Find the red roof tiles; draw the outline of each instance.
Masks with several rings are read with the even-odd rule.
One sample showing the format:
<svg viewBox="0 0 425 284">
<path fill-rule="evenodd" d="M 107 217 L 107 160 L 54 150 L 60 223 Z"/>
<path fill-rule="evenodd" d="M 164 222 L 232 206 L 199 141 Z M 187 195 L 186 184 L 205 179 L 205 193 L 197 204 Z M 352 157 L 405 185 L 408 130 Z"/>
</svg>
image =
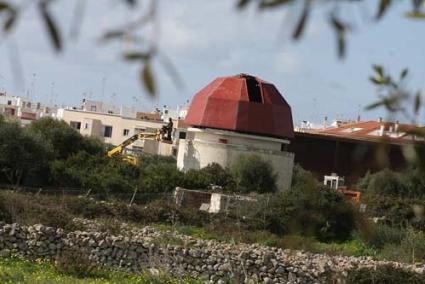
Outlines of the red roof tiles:
<svg viewBox="0 0 425 284">
<path fill-rule="evenodd" d="M 191 103 L 185 122 L 189 125 L 197 127 L 214 128 L 261 135 L 284 138 L 292 138 L 294 135 L 291 108 L 273 84 L 264 81 L 252 76 L 242 74 L 235 76 L 217 78 L 195 95 Z"/>
</svg>

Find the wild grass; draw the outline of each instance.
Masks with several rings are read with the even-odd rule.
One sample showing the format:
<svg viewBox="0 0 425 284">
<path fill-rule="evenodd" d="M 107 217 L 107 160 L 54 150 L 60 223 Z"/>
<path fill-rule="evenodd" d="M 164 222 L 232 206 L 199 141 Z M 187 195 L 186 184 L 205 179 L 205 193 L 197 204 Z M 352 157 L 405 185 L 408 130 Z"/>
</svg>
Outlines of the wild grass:
<svg viewBox="0 0 425 284">
<path fill-rule="evenodd" d="M 0 258 L 0 283 L 21 283 L 36 284 L 40 283 L 63 284 L 92 284 L 114 283 L 119 284 L 123 283 L 175 284 L 184 284 L 182 283 L 199 284 L 203 282 L 194 279 L 186 278 L 177 279 L 164 274 L 156 275 L 155 276 L 147 273 L 141 274 L 128 273 L 114 270 L 99 270 L 95 273 L 92 272 L 88 275 L 77 274 L 64 272 L 62 269 L 58 269 L 54 264 L 42 261 L 32 262 L 16 258 Z"/>
</svg>

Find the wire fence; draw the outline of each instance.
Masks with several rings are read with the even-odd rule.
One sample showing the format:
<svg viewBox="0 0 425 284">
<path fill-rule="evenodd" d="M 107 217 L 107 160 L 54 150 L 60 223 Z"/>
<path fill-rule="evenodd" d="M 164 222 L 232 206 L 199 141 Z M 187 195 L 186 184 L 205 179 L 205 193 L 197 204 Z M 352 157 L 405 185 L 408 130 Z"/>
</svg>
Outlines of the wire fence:
<svg viewBox="0 0 425 284">
<path fill-rule="evenodd" d="M 96 202 L 106 202 L 106 206 L 111 205 L 111 212 L 117 209 L 124 211 L 115 213 L 122 218 L 128 214 L 136 214 L 133 216 L 140 216 L 140 222 L 148 224 L 150 223 L 163 222 L 170 224 L 174 227 L 187 225 L 204 226 L 221 230 L 227 227 L 229 230 L 239 232 L 242 239 L 242 229 L 248 223 L 253 224 L 261 230 L 266 230 L 266 216 L 274 209 L 267 207 L 271 197 L 260 198 L 230 195 L 212 191 L 179 189 L 171 192 L 144 192 L 135 188 L 133 192 L 96 193 L 95 190 L 82 188 L 60 187 L 35 187 L 21 186 L 15 189 L 12 185 L 0 185 L 1 190 L 10 190 L 19 194 L 56 197 L 51 200 L 62 204 L 64 211 L 70 202 L 57 197 L 78 197 Z M 129 207 L 136 207 L 133 212 L 116 205 L 120 204 Z M 99 215 L 104 214 L 100 210 Z M 25 199 L 30 201 L 31 197 Z M 81 206 L 82 211 L 86 210 Z M 152 216 L 156 214 L 161 216 Z"/>
<path fill-rule="evenodd" d="M 102 201 L 114 200 L 130 204 L 131 205 L 135 203 L 142 204 L 155 200 L 160 199 L 169 201 L 174 199 L 174 192 L 144 192 L 136 187 L 133 191 L 123 192 L 98 192 L 90 188 L 81 188 L 69 187 L 51 186 L 37 187 L 23 186 L 15 187 L 8 184 L 0 184 L 0 190 L 9 190 L 20 193 L 27 194 L 43 195 L 66 196 L 77 196 L 91 198 Z"/>
</svg>

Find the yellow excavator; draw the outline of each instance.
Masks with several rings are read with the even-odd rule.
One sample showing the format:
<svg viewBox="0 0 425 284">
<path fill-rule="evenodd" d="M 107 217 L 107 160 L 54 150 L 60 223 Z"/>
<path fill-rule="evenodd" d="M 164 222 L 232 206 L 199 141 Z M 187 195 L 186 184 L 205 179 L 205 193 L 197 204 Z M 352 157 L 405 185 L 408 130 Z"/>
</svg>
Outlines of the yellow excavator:
<svg viewBox="0 0 425 284">
<path fill-rule="evenodd" d="M 107 152 L 107 156 L 111 158 L 113 157 L 122 156 L 122 160 L 129 163 L 133 165 L 137 165 L 138 161 L 137 157 L 131 156 L 133 155 L 123 154 L 126 147 L 138 140 L 144 141 L 145 140 L 150 140 L 161 141 L 162 139 L 161 137 L 162 135 L 160 131 L 156 132 L 157 133 L 145 132 L 139 133 L 132 136 L 124 141 L 119 145 Z"/>
</svg>

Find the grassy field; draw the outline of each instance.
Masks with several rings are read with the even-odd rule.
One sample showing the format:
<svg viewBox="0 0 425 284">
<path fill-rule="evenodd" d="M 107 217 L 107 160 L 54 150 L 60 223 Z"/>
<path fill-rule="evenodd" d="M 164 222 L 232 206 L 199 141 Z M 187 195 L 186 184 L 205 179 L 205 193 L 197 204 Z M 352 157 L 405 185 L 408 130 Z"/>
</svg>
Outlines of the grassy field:
<svg viewBox="0 0 425 284">
<path fill-rule="evenodd" d="M 60 284 L 75 283 L 82 284 L 97 283 L 101 284 L 106 283 L 150 283 L 154 284 L 158 283 L 171 284 L 177 284 L 190 283 L 195 284 L 202 282 L 190 279 L 177 279 L 164 275 L 154 276 L 146 274 L 139 274 L 127 273 L 110 270 L 102 270 L 92 271 L 89 275 L 83 276 L 70 273 L 64 273 L 60 271 L 51 263 L 39 261 L 35 262 L 14 258 L 0 258 L 0 283 L 29 283 L 33 284 L 40 283 L 62 283 Z"/>
</svg>

